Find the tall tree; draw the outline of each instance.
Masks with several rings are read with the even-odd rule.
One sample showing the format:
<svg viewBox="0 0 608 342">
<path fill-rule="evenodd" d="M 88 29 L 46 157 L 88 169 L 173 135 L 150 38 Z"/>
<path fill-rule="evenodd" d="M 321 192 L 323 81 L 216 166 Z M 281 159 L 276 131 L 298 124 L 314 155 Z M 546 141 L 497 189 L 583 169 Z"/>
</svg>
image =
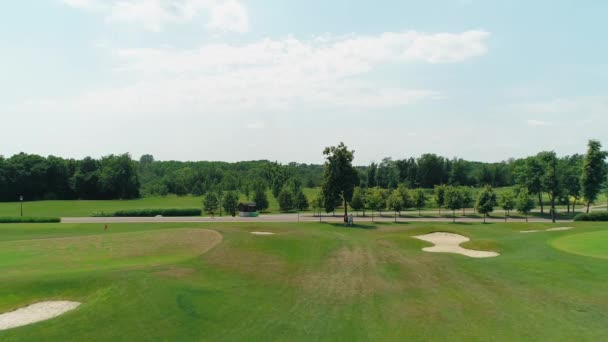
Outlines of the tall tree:
<svg viewBox="0 0 608 342">
<path fill-rule="evenodd" d="M 526 222 L 528 222 L 528 216 L 531 211 L 534 207 L 534 201 L 525 187 L 520 190 L 515 203 L 515 207 L 517 211 L 525 215 Z"/>
<path fill-rule="evenodd" d="M 446 186 L 442 184 L 443 185 L 436 185 L 433 192 L 434 198 L 439 211 L 439 215 L 441 215 L 441 208 L 444 207 L 445 203 L 445 196 Z"/>
<path fill-rule="evenodd" d="M 464 186 L 466 187 L 461 187 L 461 191 L 463 196 L 463 206 L 462 208 L 463 212 L 463 216 L 467 215 L 466 214 L 466 208 L 468 208 L 473 207 L 475 203 L 474 202 L 473 192 L 472 192 L 471 188 Z"/>
<path fill-rule="evenodd" d="M 376 187 L 375 188 L 369 189 L 366 198 L 366 207 L 372 210 L 372 220 L 374 211 L 379 211 L 382 216 L 382 211 L 386 206 L 386 202 L 384 190 L 380 188 Z"/>
<path fill-rule="evenodd" d="M 360 211 L 365 209 L 364 194 L 364 190 L 360 187 L 356 187 L 354 190 L 351 202 L 350 204 L 352 209 L 356 211 Z M 365 212 L 363 212 L 363 216 L 365 216 Z"/>
<path fill-rule="evenodd" d="M 233 191 L 228 191 L 223 197 L 222 201 L 222 205 L 226 213 L 230 214 L 233 217 L 235 217 L 238 206 L 238 195 Z"/>
<path fill-rule="evenodd" d="M 486 218 L 489 213 L 493 212 L 494 208 L 496 205 L 496 196 L 491 186 L 487 185 L 482 190 L 479 194 L 477 200 L 476 207 L 479 213 L 483 214 L 484 222 L 486 222 Z"/>
<path fill-rule="evenodd" d="M 519 166 L 516 172 L 516 177 L 518 184 L 527 188 L 530 194 L 538 195 L 538 204 L 541 210 L 541 214 L 545 213 L 542 199 L 543 189 L 542 178 L 545 172 L 543 165 L 537 156 L 532 156 L 525 159 L 525 162 Z"/>
<path fill-rule="evenodd" d="M 253 200 L 256 204 L 256 208 L 259 212 L 263 212 L 269 208 L 269 202 L 268 197 L 266 192 L 266 188 L 262 182 L 258 182 L 254 184 Z"/>
<path fill-rule="evenodd" d="M 556 208 L 555 206 L 557 198 L 559 197 L 562 190 L 560 182 L 558 167 L 558 159 L 555 152 L 542 152 L 538 154 L 538 157 L 544 165 L 544 172 L 541 178 L 541 183 L 544 190 L 545 190 L 549 197 L 551 208 L 551 213 L 552 220 L 555 224 L 556 218 Z"/>
<path fill-rule="evenodd" d="M 327 211 L 333 211 L 336 207 L 336 203 L 342 200 L 344 208 L 344 215 L 348 216 L 348 204 L 351 200 L 355 186 L 358 185 L 359 179 L 357 170 L 353 167 L 352 163 L 354 159 L 354 151 L 348 149 L 342 142 L 337 146 L 326 147 L 323 153 L 326 157 L 326 161 L 324 165 L 324 175 L 322 185 L 322 191 L 325 202 L 324 205 Z"/>
<path fill-rule="evenodd" d="M 601 143 L 596 140 L 590 140 L 588 143 L 588 149 L 583 161 L 581 181 L 583 198 L 585 202 L 587 214 L 590 210 L 591 204 L 596 200 L 601 189 L 602 184 L 606 181 L 607 169 L 605 162 L 607 156 L 607 152 L 601 150 Z"/>
<path fill-rule="evenodd" d="M 514 194 L 513 191 L 509 190 L 507 191 L 506 191 L 500 196 L 499 200 L 499 204 L 501 207 L 505 212 L 505 222 L 506 222 L 511 210 L 515 208 L 516 203 L 516 199 Z"/>
<path fill-rule="evenodd" d="M 418 209 L 419 215 L 420 217 L 421 213 L 420 212 L 422 208 L 424 208 L 426 204 L 426 194 L 425 194 L 423 189 L 415 189 L 413 193 L 413 204 L 416 209 Z"/>
<path fill-rule="evenodd" d="M 378 166 L 376 163 L 372 162 L 367 172 L 367 185 L 370 189 L 377 186 L 377 172 Z"/>
<path fill-rule="evenodd" d="M 284 186 L 282 190 L 280 192 L 277 199 L 278 200 L 279 208 L 280 211 L 285 212 L 294 209 L 294 195 L 292 191 L 289 186 Z"/>
<path fill-rule="evenodd" d="M 399 211 L 399 214 L 404 207 L 403 197 L 398 190 L 393 190 L 387 200 L 387 205 L 390 210 L 394 211 L 394 218 L 396 223 L 397 221 L 397 214 Z"/>
<path fill-rule="evenodd" d="M 577 154 L 576 155 L 568 156 L 560 159 L 560 184 L 562 184 L 563 190 L 562 194 L 565 200 L 565 203 L 568 207 L 568 212 L 570 212 L 570 205 L 572 204 L 572 211 L 575 212 L 576 201 L 580 198 L 581 186 L 581 182 L 582 156 Z M 570 201 L 572 199 L 572 203 Z"/>
<path fill-rule="evenodd" d="M 214 216 L 219 206 L 219 198 L 216 192 L 212 191 L 209 191 L 205 196 L 203 200 L 203 204 L 205 212 L 213 216 Z"/>
<path fill-rule="evenodd" d="M 455 222 L 455 211 L 461 209 L 463 206 L 463 193 L 459 187 L 451 186 L 445 187 L 444 198 L 445 206 L 450 210 L 452 210 L 453 214 L 453 222 Z"/>
</svg>

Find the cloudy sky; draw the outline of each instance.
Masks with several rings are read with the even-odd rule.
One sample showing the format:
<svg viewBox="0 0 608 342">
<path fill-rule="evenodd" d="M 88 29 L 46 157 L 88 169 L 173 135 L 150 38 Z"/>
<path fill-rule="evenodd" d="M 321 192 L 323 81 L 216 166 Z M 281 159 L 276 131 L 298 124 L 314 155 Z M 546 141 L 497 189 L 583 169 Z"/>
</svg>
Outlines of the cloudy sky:
<svg viewBox="0 0 608 342">
<path fill-rule="evenodd" d="M 7 156 L 20 152 L 76 157 L 131 152 L 135 158 L 147 152 L 162 160 L 240 160 L 263 159 L 320 163 L 322 147 L 343 141 L 356 150 L 358 165 L 385 157 L 402 158 L 429 152 L 484 161 L 496 161 L 552 149 L 561 154 L 583 152 L 588 138 L 597 138 L 608 146 L 608 46 L 606 42 L 608 1 L 550 1 L 430 0 L 426 1 L 266 0 L 23 0 L 6 2 L 0 14 L 0 154 Z"/>
</svg>

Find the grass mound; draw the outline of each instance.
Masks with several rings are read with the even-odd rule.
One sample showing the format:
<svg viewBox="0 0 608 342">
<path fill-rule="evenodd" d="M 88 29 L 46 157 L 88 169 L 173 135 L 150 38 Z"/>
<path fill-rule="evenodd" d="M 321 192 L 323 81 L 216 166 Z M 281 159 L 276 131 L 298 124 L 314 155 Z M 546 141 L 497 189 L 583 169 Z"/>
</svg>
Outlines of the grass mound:
<svg viewBox="0 0 608 342">
<path fill-rule="evenodd" d="M 92 216 L 101 217 L 152 217 L 159 216 L 173 217 L 188 216 L 188 217 L 195 216 L 201 216 L 203 210 L 195 208 L 173 208 L 171 209 L 142 209 L 124 210 L 118 211 L 111 213 L 96 213 Z"/>
<path fill-rule="evenodd" d="M 600 212 L 582 213 L 577 215 L 574 219 L 574 221 L 608 221 L 608 211 L 602 211 L 604 212 Z"/>
<path fill-rule="evenodd" d="M 60 222 L 60 218 L 52 217 L 0 217 L 0 223 L 58 223 Z"/>
</svg>

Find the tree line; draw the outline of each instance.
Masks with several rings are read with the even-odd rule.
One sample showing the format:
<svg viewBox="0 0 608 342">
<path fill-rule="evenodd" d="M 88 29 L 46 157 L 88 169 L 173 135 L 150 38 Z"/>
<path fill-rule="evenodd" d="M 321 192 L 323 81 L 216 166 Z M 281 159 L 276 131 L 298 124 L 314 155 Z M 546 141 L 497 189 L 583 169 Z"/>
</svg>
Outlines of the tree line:
<svg viewBox="0 0 608 342">
<path fill-rule="evenodd" d="M 441 215 L 441 208 L 452 210 L 454 218 L 456 210 L 473 207 L 485 218 L 499 204 L 507 214 L 514 209 L 526 215 L 535 207 L 532 196 L 537 196 L 541 212 L 544 213 L 543 194 L 549 197 L 550 213 L 554 222 L 556 217 L 556 204 L 566 205 L 569 213 L 571 206 L 573 213 L 578 200 L 583 200 L 588 213 L 592 203 L 597 199 L 602 188 L 608 189 L 608 166 L 606 162 L 608 152 L 602 151 L 600 141 L 589 140 L 586 155 L 576 155 L 559 158 L 555 152 L 544 151 L 530 157 L 513 162 L 513 172 L 517 187 L 504 193 L 498 199 L 492 188 L 492 184 L 488 182 L 474 200 L 471 187 L 447 182 L 434 186 L 433 193 L 434 200 Z M 346 215 L 348 205 L 355 210 L 369 209 L 373 211 L 391 210 L 397 213 L 410 208 L 422 209 L 426 204 L 426 194 L 422 188 L 411 189 L 411 183 L 402 182 L 392 187 L 390 183 L 379 184 L 370 182 L 372 174 L 378 180 L 381 168 L 369 168 L 367 183 L 361 184 L 361 178 L 356 176 L 352 162 L 355 154 L 342 143 L 335 147 L 329 147 L 325 149 L 326 160 L 321 194 L 312 201 L 315 211 L 323 208 L 329 213 L 342 204 Z M 385 159 L 385 163 L 392 162 Z M 370 188 L 370 184 L 377 185 Z"/>
</svg>

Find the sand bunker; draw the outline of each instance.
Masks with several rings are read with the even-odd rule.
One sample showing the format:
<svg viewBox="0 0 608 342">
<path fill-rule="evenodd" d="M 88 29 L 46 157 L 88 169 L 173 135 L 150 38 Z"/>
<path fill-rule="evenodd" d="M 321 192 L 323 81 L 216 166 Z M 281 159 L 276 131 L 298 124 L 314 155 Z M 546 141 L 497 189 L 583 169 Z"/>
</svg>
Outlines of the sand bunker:
<svg viewBox="0 0 608 342">
<path fill-rule="evenodd" d="M 520 233 L 531 233 L 549 231 L 563 231 L 573 229 L 573 227 L 554 227 L 556 228 L 551 228 L 544 230 L 532 230 L 520 231 Z"/>
<path fill-rule="evenodd" d="M 471 250 L 461 247 L 460 244 L 471 240 L 469 238 L 461 235 L 451 233 L 439 232 L 418 236 L 412 236 L 415 238 L 435 244 L 435 246 L 423 248 L 423 251 L 439 253 L 455 253 L 474 258 L 485 258 L 498 256 L 499 254 L 495 252 Z"/>
<path fill-rule="evenodd" d="M 251 234 L 256 235 L 274 235 L 274 233 L 268 232 L 251 232 Z"/>
<path fill-rule="evenodd" d="M 50 319 L 77 308 L 80 304 L 79 302 L 63 301 L 46 301 L 37 303 L 9 312 L 0 314 L 0 331 L 18 327 L 42 321 Z"/>
</svg>

